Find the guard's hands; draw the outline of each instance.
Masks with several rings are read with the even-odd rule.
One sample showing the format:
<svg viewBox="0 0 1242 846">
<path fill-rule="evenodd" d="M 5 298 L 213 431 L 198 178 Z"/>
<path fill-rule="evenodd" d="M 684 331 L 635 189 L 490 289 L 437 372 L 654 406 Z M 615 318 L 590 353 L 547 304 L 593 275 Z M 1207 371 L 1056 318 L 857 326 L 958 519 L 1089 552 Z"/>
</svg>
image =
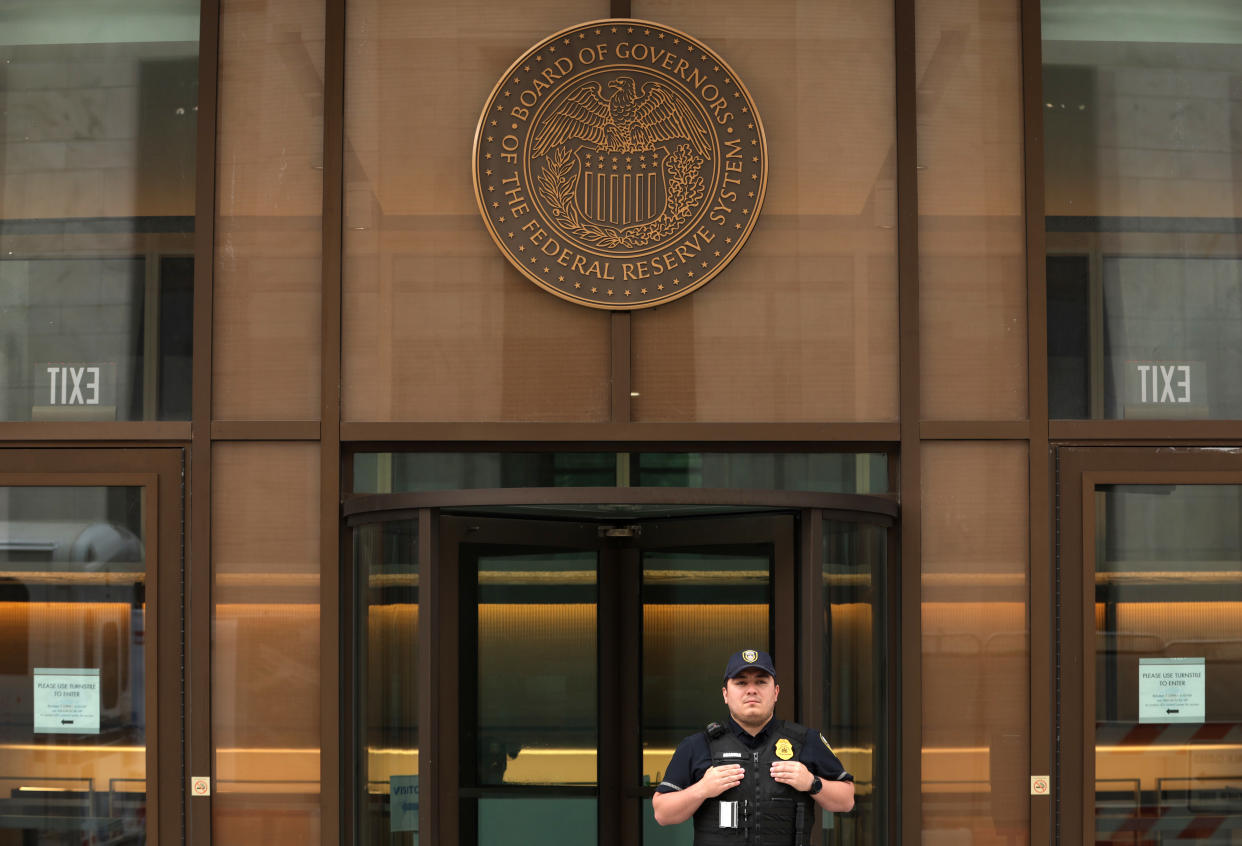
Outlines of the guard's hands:
<svg viewBox="0 0 1242 846">
<path fill-rule="evenodd" d="M 723 765 L 710 767 L 705 773 L 699 783 L 704 792 L 705 798 L 713 798 L 740 784 L 744 776 L 744 768 L 739 765 Z"/>
<path fill-rule="evenodd" d="M 804 764 L 798 761 L 774 762 L 770 768 L 771 777 L 776 781 L 788 785 L 796 790 L 804 792 L 810 789 L 814 780 L 814 776 Z"/>
</svg>

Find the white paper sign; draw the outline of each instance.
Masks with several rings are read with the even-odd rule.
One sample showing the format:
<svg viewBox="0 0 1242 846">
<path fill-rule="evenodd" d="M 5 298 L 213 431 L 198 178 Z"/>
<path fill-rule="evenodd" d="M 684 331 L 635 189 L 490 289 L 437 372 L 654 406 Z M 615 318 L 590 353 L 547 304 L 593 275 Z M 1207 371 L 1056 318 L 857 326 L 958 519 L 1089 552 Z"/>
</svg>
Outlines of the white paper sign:
<svg viewBox="0 0 1242 846">
<path fill-rule="evenodd" d="M 390 832 L 402 831 L 414 832 L 414 843 L 418 843 L 419 789 L 419 775 L 391 775 L 389 788 L 390 796 Z"/>
<path fill-rule="evenodd" d="M 1201 657 L 1181 658 L 1139 658 L 1139 723 L 1205 723 L 1205 680 L 1206 674 L 1205 659 Z"/>
<path fill-rule="evenodd" d="M 100 730 L 100 670 L 96 668 L 35 668 L 33 678 L 34 733 L 63 734 L 98 734 Z"/>
</svg>

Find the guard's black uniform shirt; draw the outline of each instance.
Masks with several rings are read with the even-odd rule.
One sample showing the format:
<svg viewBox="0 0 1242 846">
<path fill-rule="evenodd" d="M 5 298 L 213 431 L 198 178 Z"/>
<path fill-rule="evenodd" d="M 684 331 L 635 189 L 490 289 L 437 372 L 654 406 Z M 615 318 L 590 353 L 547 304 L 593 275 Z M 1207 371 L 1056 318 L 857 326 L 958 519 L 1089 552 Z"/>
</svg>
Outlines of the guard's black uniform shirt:
<svg viewBox="0 0 1242 846">
<path fill-rule="evenodd" d="M 679 744 L 657 789 L 660 794 L 684 789 L 698 782 L 713 764 L 706 732 L 700 731 L 687 737 Z M 854 777 L 846 771 L 831 749 L 821 733 L 808 729 L 798 760 L 807 766 L 811 773 L 826 781 L 853 781 Z M 757 735 L 752 736 L 736 723 L 731 716 L 726 718 L 725 726 L 749 749 L 756 750 L 779 739 L 784 721 L 773 718 Z"/>
</svg>

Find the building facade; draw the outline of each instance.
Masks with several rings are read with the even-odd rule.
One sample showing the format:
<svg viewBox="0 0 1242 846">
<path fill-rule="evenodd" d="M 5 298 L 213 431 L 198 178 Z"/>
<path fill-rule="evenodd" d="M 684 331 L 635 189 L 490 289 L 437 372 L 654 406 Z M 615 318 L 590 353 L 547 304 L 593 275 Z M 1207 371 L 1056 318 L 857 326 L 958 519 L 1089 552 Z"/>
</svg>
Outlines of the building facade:
<svg viewBox="0 0 1242 846">
<path fill-rule="evenodd" d="M 54 0 L 0 10 L 0 556 L 0 843 L 177 843 L 690 844 L 689 827 L 656 827 L 649 799 L 678 740 L 720 716 L 718 676 L 726 656 L 742 647 L 771 650 L 781 676 L 777 716 L 821 728 L 857 782 L 856 810 L 819 819 L 816 844 L 1242 843 L 1242 226 L 1242 12 L 1222 0 L 1131 1 L 558 0 L 434 3 L 417 0 Z M 518 78 L 588 21 L 614 54 L 634 28 L 655 27 L 725 78 L 718 93 L 752 142 L 736 190 L 745 244 L 690 293 L 639 308 L 621 284 L 598 309 L 534 284 L 559 272 L 540 235 L 506 255 L 503 209 L 489 211 L 488 113 Z M 618 141 L 602 132 L 588 150 L 674 156 L 674 141 Z M 643 186 L 630 210 L 613 221 L 638 226 L 661 208 Z"/>
</svg>

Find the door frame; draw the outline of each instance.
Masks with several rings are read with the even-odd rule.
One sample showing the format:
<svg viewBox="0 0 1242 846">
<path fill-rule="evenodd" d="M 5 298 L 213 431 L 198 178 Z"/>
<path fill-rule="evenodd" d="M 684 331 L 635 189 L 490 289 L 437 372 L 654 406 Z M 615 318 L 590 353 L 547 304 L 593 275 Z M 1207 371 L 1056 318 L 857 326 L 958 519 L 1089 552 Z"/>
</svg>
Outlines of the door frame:
<svg viewBox="0 0 1242 846">
<path fill-rule="evenodd" d="M 185 568 L 183 527 L 184 495 L 183 484 L 184 450 L 180 448 L 98 448 L 17 447 L 0 449 L 0 485 L 36 487 L 140 487 L 144 488 L 145 567 L 144 658 L 145 686 L 146 830 L 153 843 L 182 841 L 186 785 L 183 748 L 183 618 L 186 614 L 182 601 Z"/>
<path fill-rule="evenodd" d="M 1094 492 L 1100 484 L 1242 484 L 1242 449 L 1235 446 L 1223 448 L 1206 445 L 1171 448 L 1164 446 L 1057 446 L 1055 452 L 1057 502 L 1055 587 L 1059 602 L 1055 598 L 1052 654 L 1059 662 L 1054 718 L 1052 787 L 1055 797 L 1055 829 L 1071 842 L 1095 843 L 1094 785 L 1095 767 L 1096 664 L 1094 547 L 1097 521 Z"/>
<path fill-rule="evenodd" d="M 751 517 L 779 509 L 802 516 L 802 526 L 790 532 L 791 576 L 780 583 L 773 573 L 773 605 L 783 601 L 804 616 L 801 637 L 790 619 L 785 633 L 774 627 L 774 650 L 791 666 L 797 666 L 799 683 L 783 699 L 777 716 L 792 717 L 795 706 L 804 714 L 819 714 L 823 678 L 814 655 L 797 649 L 797 643 L 821 642 L 822 616 L 811 612 L 823 589 L 819 566 L 798 566 L 800 560 L 818 560 L 824 519 L 877 524 L 889 529 L 885 581 L 893 587 L 900 558 L 897 502 L 895 496 L 739 489 L 602 487 L 479 489 L 345 496 L 342 511 L 347 529 L 370 523 L 415 519 L 418 524 L 419 642 L 419 689 L 429 692 L 419 701 L 419 760 L 436 761 L 436 769 L 421 780 L 420 838 L 450 846 L 458 843 L 459 823 L 457 687 L 448 682 L 457 678 L 460 649 L 460 575 L 454 550 L 456 539 L 441 533 L 445 510 L 538 505 L 611 505 L 730 506 L 755 509 Z M 352 703 L 346 705 L 343 732 L 347 779 L 343 807 L 346 812 L 345 830 L 351 834 L 357 830 L 357 765 L 360 757 L 352 727 L 359 717 Z M 341 604 L 345 656 L 352 656 L 356 619 L 353 551 L 347 530 L 342 536 Z M 893 700 L 882 722 L 888 746 L 874 766 L 897 777 L 901 753 L 899 705 Z M 889 591 L 883 633 L 890 649 L 899 643 L 898 590 Z M 894 832 L 900 808 L 890 790 L 881 825 Z M 887 691 L 896 691 L 900 661 L 888 661 L 883 685 Z M 617 725 L 637 733 L 638 714 L 617 713 Z M 623 813 L 614 831 L 627 836 L 636 814 Z M 346 686 L 356 683 L 357 669 L 345 666 Z M 608 774 L 619 789 L 627 773 Z M 605 625 L 624 626 L 624 621 L 599 620 L 601 635 Z M 606 725 L 603 700 L 599 725 Z M 627 807 L 641 797 L 624 797 Z M 603 793 L 605 778 L 601 773 L 599 788 Z M 608 742 L 601 731 L 600 746 Z"/>
</svg>

